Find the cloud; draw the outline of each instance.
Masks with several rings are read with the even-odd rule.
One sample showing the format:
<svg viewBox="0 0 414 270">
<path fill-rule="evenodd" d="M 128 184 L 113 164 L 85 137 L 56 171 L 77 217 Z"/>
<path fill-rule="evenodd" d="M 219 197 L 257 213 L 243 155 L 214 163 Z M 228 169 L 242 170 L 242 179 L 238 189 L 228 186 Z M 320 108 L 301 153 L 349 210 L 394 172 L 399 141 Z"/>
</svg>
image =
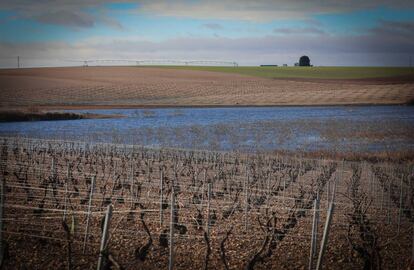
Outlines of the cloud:
<svg viewBox="0 0 414 270">
<path fill-rule="evenodd" d="M 206 19 L 242 20 L 259 22 L 286 19 L 311 19 L 314 14 L 340 13 L 382 7 L 394 8 L 399 9 L 414 8 L 414 1 L 410 0 L 364 0 L 366 1 L 354 0 L 343 1 L 337 0 L 312 1 L 306 0 L 259 0 L 255 1 L 247 0 L 211 0 L 207 1 L 193 0 L 139 0 L 135 1 L 129 0 L 48 0 L 41 0 L 37 1 L 29 0 L 17 0 L 9 1 L 0 1 L 0 10 L 14 11 L 21 17 L 37 19 L 42 22 L 62 24 L 80 27 L 90 27 L 91 24 L 90 19 L 94 23 L 99 22 L 106 23 L 104 16 L 98 15 L 91 15 L 85 11 L 90 9 L 109 10 L 104 7 L 108 4 L 119 3 L 133 3 L 137 6 L 135 12 L 142 14 L 185 18 Z M 54 18 L 53 14 L 62 14 L 62 19 Z M 79 23 L 74 20 L 77 16 L 82 20 Z M 118 26 L 109 21 L 109 26 Z M 85 14 L 89 14 L 90 18 L 85 18 Z M 52 18 L 47 18 L 48 13 Z"/>
<path fill-rule="evenodd" d="M 307 25 L 309 25 L 315 27 L 320 27 L 324 25 L 318 20 L 314 18 L 308 18 L 301 21 L 303 22 L 303 23 Z"/>
<path fill-rule="evenodd" d="M 98 23 L 102 23 L 110 27 L 121 29 L 122 25 L 118 22 L 107 15 L 108 10 L 103 6 L 107 3 L 118 1 L 80 0 L 72 0 L 74 1 L 64 0 L 57 1 L 49 0 L 34 1 L 28 0 L 15 0 L 13 1 L 4 1 L 0 2 L 0 10 L 7 11 L 11 11 L 16 14 L 13 18 L 31 19 L 40 22 L 40 23 L 82 28 L 89 28 L 94 26 Z M 94 10 L 93 13 L 86 11 L 88 10 Z"/>
<path fill-rule="evenodd" d="M 394 36 L 399 35 L 397 36 L 405 37 L 411 39 L 414 35 L 414 21 L 397 21 L 383 20 L 379 20 L 379 25 L 369 30 L 373 33 L 375 34 L 384 35 L 390 34 Z"/>
<path fill-rule="evenodd" d="M 216 23 L 205 23 L 207 24 L 203 24 L 202 27 L 213 30 L 222 30 L 223 28 L 224 27 L 220 24 Z"/>
<path fill-rule="evenodd" d="M 273 32 L 277 34 L 325 34 L 325 31 L 315 27 L 306 27 L 302 28 L 277 28 L 273 29 Z"/>
<path fill-rule="evenodd" d="M 121 30 L 125 28 L 124 27 L 121 23 L 116 20 L 111 18 L 110 16 L 105 16 L 107 15 L 103 14 L 99 17 L 98 17 L 97 21 L 102 23 L 106 25 L 115 29 Z"/>
<path fill-rule="evenodd" d="M 203 1 L 181 0 L 174 1 L 164 0 L 156 1 L 142 1 L 138 11 L 154 15 L 180 17 L 203 19 L 224 19 L 254 21 L 270 21 L 284 19 L 307 19 L 316 14 L 339 13 L 368 9 L 379 7 L 402 8 L 414 8 L 414 2 L 411 0 L 397 0 L 393 1 L 383 0 L 367 0 L 363 1 L 357 0 L 342 1 L 338 0 L 327 1 L 291 0 L 262 0 L 258 1 L 244 0 L 217 0 Z"/>
<path fill-rule="evenodd" d="M 36 16 L 34 19 L 39 22 L 47 24 L 54 24 L 67 26 L 84 27 L 93 27 L 95 24 L 95 19 L 89 15 L 81 12 L 65 11 L 60 10 L 55 12 L 50 12 Z"/>
<path fill-rule="evenodd" d="M 409 22 L 400 22 L 399 26 L 401 30 L 394 33 L 387 33 L 373 29 L 365 34 L 355 35 L 286 35 L 282 38 L 278 35 L 272 35 L 260 37 L 231 38 L 221 37 L 179 37 L 156 42 L 138 38 L 92 37 L 76 42 L 69 43 L 59 42 L 16 43 L 0 42 L 0 55 L 7 56 L 20 55 L 24 59 L 33 59 L 32 65 L 55 59 L 151 59 L 206 60 L 223 60 L 236 61 L 243 65 L 257 65 L 265 63 L 281 64 L 286 63 L 291 64 L 297 61 L 299 56 L 304 54 L 309 55 L 313 64 L 318 65 L 407 65 L 408 56 L 414 54 L 414 40 L 402 37 L 400 33 L 406 33 L 411 27 Z M 396 22 L 383 22 L 381 27 L 385 29 Z M 74 64 L 69 61 L 60 61 L 57 65 Z"/>
</svg>

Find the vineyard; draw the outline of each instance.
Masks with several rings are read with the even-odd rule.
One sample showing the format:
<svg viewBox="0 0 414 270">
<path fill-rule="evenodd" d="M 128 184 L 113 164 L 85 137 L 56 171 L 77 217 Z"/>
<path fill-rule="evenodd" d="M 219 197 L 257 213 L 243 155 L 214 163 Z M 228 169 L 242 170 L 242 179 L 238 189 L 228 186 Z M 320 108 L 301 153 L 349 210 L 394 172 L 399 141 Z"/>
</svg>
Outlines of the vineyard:
<svg viewBox="0 0 414 270">
<path fill-rule="evenodd" d="M 110 269 L 343 269 L 406 269 L 413 264 L 414 250 L 414 184 L 413 163 L 363 162 L 306 159 L 299 156 L 286 156 L 255 153 L 194 151 L 178 149 L 157 149 L 133 145 L 123 145 L 13 138 L 0 138 L 1 190 L 1 258 L 4 269 Z"/>
</svg>

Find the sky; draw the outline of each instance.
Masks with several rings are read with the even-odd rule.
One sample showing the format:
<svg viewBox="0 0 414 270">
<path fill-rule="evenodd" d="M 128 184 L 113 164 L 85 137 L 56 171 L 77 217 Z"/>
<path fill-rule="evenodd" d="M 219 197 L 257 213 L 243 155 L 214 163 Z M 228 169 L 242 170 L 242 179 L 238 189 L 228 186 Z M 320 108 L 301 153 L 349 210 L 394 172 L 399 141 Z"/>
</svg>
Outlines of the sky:
<svg viewBox="0 0 414 270">
<path fill-rule="evenodd" d="M 211 0 L 207 1 L 189 0 L 162 0 L 122 1 L 88 0 L 0 0 L 0 67 L 16 67 L 18 55 L 22 66 L 55 66 L 76 65 L 83 60 L 186 60 L 235 61 L 240 65 L 281 64 L 293 65 L 301 55 L 309 55 L 312 64 L 319 66 L 409 66 L 411 57 L 414 66 L 414 1 L 398 0 L 391 1 L 375 0 L 313 0 Z"/>
</svg>

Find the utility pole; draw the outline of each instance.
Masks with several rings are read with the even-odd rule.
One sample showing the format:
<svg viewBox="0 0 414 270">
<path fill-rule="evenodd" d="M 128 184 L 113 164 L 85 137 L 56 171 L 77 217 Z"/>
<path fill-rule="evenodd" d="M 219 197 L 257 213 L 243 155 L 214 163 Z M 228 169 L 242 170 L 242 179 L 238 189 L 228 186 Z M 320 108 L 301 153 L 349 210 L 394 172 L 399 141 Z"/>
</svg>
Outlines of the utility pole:
<svg viewBox="0 0 414 270">
<path fill-rule="evenodd" d="M 20 56 L 17 56 L 17 67 L 20 68 Z"/>
</svg>

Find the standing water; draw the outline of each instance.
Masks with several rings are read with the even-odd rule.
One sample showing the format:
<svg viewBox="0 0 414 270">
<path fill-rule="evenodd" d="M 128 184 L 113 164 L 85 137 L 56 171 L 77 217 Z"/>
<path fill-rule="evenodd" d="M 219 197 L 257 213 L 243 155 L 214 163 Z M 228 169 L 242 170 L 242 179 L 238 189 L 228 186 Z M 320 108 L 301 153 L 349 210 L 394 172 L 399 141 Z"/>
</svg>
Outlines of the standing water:
<svg viewBox="0 0 414 270">
<path fill-rule="evenodd" d="M 269 151 L 274 150 L 303 150 L 307 151 L 326 150 L 366 152 L 364 151 L 414 150 L 414 106 L 340 106 L 306 107 L 256 107 L 206 108 L 133 109 L 79 110 L 71 111 L 76 113 L 119 114 L 124 118 L 70 120 L 64 121 L 14 122 L 0 124 L 0 136 L 17 136 L 39 138 L 134 144 L 150 146 L 157 146 L 219 150 Z"/>
</svg>

